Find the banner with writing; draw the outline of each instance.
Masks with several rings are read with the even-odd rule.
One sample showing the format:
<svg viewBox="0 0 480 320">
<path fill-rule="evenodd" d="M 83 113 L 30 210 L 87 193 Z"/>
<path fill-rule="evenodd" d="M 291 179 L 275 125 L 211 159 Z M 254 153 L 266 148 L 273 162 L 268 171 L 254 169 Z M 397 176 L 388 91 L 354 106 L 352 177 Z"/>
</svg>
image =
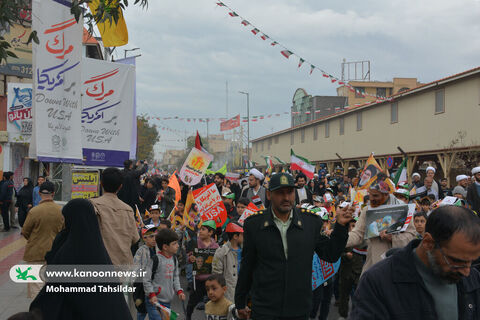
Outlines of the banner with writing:
<svg viewBox="0 0 480 320">
<path fill-rule="evenodd" d="M 71 198 L 73 199 L 80 198 L 87 199 L 99 196 L 99 172 L 97 171 L 88 172 L 82 171 L 72 171 L 72 193 Z"/>
<path fill-rule="evenodd" d="M 238 115 L 226 121 L 222 121 L 220 124 L 220 131 L 225 131 L 233 129 L 240 126 L 240 115 Z"/>
<path fill-rule="evenodd" d="M 335 275 L 338 271 L 340 267 L 341 259 L 332 264 L 323 260 L 319 258 L 315 252 L 313 259 L 312 270 L 312 290 L 314 290 L 324 283 L 326 281 Z"/>
<path fill-rule="evenodd" d="M 193 190 L 193 196 L 198 207 L 199 212 L 202 220 L 214 220 L 217 226 L 217 227 L 221 227 L 225 223 L 227 218 L 227 214 L 226 209 L 223 203 L 219 192 L 215 184 L 214 183 L 195 190 Z"/>
<path fill-rule="evenodd" d="M 245 219 L 254 214 L 259 210 L 255 205 L 251 202 L 245 209 L 243 213 L 238 220 L 238 221 L 242 226 L 244 223 Z"/>
<path fill-rule="evenodd" d="M 135 67 L 127 64 L 122 64 L 87 58 L 82 60 L 82 91 L 83 95 L 81 121 L 83 154 L 86 165 L 122 167 L 124 161 L 130 158 L 130 148 L 132 132 L 132 120 L 134 112 L 135 72 Z"/>
<path fill-rule="evenodd" d="M 194 185 L 198 184 L 205 173 L 210 163 L 213 159 L 212 155 L 194 147 L 191 151 L 181 169 L 179 174 L 180 178 L 185 184 L 190 185 Z"/>
<path fill-rule="evenodd" d="M 82 18 L 78 24 L 70 11 L 70 1 L 33 0 L 32 7 L 34 12 L 32 24 L 32 29 L 38 32 L 39 44 L 33 44 L 33 109 L 34 113 L 33 144 L 32 154 L 42 161 L 56 162 L 82 163 L 82 145 L 81 126 L 81 67 L 83 24 Z"/>
<path fill-rule="evenodd" d="M 9 142 L 29 143 L 31 138 L 33 121 L 32 107 L 32 84 L 24 83 L 8 83 L 7 92 L 8 92 L 7 105 L 7 129 Z"/>
</svg>

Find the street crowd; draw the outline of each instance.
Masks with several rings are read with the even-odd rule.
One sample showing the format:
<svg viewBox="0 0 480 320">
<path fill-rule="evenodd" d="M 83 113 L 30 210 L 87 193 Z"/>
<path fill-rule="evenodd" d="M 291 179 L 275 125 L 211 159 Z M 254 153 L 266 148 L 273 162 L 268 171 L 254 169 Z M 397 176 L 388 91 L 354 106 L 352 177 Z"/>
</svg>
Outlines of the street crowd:
<svg viewBox="0 0 480 320">
<path fill-rule="evenodd" d="M 139 279 L 119 279 L 118 284 L 130 284 L 135 292 L 47 292 L 47 283 L 28 283 L 28 294 L 33 300 L 28 311 L 13 316 L 9 319 L 175 319 L 172 301 L 180 299 L 186 319 L 191 320 L 195 309 L 204 312 L 208 320 L 245 319 L 327 319 L 331 307 L 335 306 L 341 319 L 480 319 L 480 275 L 478 271 L 480 250 L 480 166 L 456 177 L 456 186 L 449 186 L 447 179 L 439 179 L 434 167 L 411 175 L 411 184 L 392 184 L 390 177 L 382 172 L 366 177 L 366 169 L 328 172 L 324 167 L 310 179 L 304 173 L 287 171 L 263 173 L 254 168 L 232 181 L 220 172 L 203 176 L 201 184 L 191 188 L 179 180 L 179 190 L 171 186 L 174 175 L 149 174 L 147 162 L 126 160 L 124 169 L 108 168 L 101 172 L 102 195 L 98 198 L 71 200 L 62 208 L 53 201 L 55 189 L 53 183 L 40 176 L 35 187 L 27 177 L 18 192 L 13 186 L 12 173 L 6 172 L 0 185 L 0 199 L 4 230 L 16 227 L 12 207 L 15 198 L 21 232 L 27 241 L 24 259 L 27 264 L 56 265 L 102 265 L 131 266 L 146 273 Z M 227 221 L 219 227 L 217 221 L 202 219 L 197 204 L 191 201 L 189 192 L 211 183 L 215 183 L 227 213 Z M 399 232 L 381 231 L 371 237 L 371 228 L 378 225 L 369 220 L 367 212 L 405 204 L 414 209 L 410 220 L 403 220 L 404 228 Z M 325 263 L 336 263 L 340 258 L 340 266 L 334 275 L 312 289 L 312 262 L 315 254 Z M 354 192 L 367 181 L 361 202 Z M 245 219 L 244 214 L 253 203 L 258 210 Z M 80 288 L 84 283 L 72 284 Z M 386 217 L 377 224 L 385 223 Z"/>
</svg>

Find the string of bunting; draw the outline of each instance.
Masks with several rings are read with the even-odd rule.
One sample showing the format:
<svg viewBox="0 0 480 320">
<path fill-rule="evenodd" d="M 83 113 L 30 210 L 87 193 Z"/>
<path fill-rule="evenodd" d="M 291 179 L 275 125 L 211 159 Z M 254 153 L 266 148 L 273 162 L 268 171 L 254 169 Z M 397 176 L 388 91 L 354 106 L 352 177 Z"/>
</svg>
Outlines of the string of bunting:
<svg viewBox="0 0 480 320">
<path fill-rule="evenodd" d="M 241 23 L 244 27 L 253 28 L 249 31 L 255 36 L 260 35 L 261 40 L 270 42 L 270 47 L 280 47 L 282 50 L 280 52 L 284 57 L 288 59 L 292 56 L 297 57 L 299 62 L 298 64 L 298 68 L 302 67 L 303 63 L 310 65 L 310 75 L 316 70 L 320 71 L 323 77 L 330 80 L 332 84 L 333 83 L 337 83 L 339 85 L 347 87 L 350 91 L 355 93 L 360 96 L 364 97 L 369 96 L 374 97 L 379 100 L 389 100 L 389 98 L 368 93 L 358 89 L 356 89 L 348 83 L 338 78 L 323 70 L 306 59 L 300 56 L 276 40 L 272 38 L 245 18 L 240 15 L 233 9 L 221 1 L 217 1 L 216 3 L 218 7 L 221 7 L 227 10 L 230 17 L 240 19 Z"/>
</svg>

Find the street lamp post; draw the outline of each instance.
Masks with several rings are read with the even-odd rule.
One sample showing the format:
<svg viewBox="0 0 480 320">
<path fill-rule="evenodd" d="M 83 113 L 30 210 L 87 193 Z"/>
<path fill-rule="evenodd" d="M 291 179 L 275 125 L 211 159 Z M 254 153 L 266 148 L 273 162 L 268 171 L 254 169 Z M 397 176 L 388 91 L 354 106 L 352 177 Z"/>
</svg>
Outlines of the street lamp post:
<svg viewBox="0 0 480 320">
<path fill-rule="evenodd" d="M 250 161 L 250 127 L 249 108 L 249 93 L 247 92 L 239 91 L 240 94 L 242 94 L 246 95 L 247 99 L 247 153 L 248 161 Z"/>
</svg>

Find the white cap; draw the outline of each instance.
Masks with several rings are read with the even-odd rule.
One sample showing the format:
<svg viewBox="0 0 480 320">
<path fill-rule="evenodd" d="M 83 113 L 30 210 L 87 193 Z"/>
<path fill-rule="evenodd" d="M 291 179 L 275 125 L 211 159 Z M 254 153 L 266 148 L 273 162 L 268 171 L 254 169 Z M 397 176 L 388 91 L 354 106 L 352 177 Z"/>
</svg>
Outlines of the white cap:
<svg viewBox="0 0 480 320">
<path fill-rule="evenodd" d="M 476 167 L 472 169 L 472 175 L 474 175 L 478 173 L 480 173 L 480 167 Z"/>
<path fill-rule="evenodd" d="M 456 177 L 456 182 L 458 182 L 462 180 L 470 178 L 466 175 L 459 175 L 457 176 Z"/>
<path fill-rule="evenodd" d="M 416 176 L 421 177 L 419 173 L 416 172 L 412 174 L 412 178 Z"/>
<path fill-rule="evenodd" d="M 253 175 L 256 178 L 260 180 L 263 180 L 264 179 L 264 175 L 258 170 L 255 168 L 254 168 L 250 170 L 249 175 Z"/>
<path fill-rule="evenodd" d="M 435 173 L 436 173 L 436 169 L 433 167 L 430 166 L 426 168 L 426 172 L 428 172 L 430 170 L 434 172 Z"/>
</svg>

